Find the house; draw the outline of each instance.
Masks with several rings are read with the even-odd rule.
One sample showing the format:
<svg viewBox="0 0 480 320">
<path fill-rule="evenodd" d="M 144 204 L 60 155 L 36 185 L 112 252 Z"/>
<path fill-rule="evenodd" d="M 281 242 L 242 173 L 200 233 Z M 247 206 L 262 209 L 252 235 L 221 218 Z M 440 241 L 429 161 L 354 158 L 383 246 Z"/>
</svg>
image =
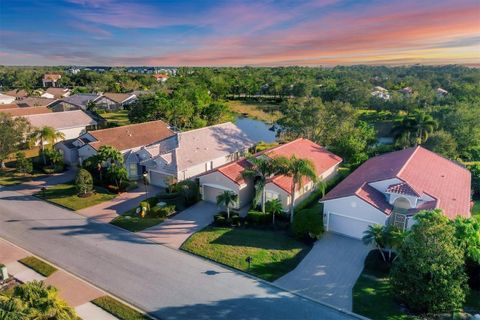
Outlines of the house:
<svg viewBox="0 0 480 320">
<path fill-rule="evenodd" d="M 67 88 L 61 88 L 49 87 L 41 96 L 41 97 L 53 99 L 61 99 L 70 96 L 71 92 L 71 90 Z"/>
<path fill-rule="evenodd" d="M 163 83 L 167 81 L 169 77 L 167 74 L 154 74 L 153 77 L 155 78 L 157 82 L 161 82 Z"/>
<path fill-rule="evenodd" d="M 87 110 L 89 102 L 96 102 L 101 96 L 97 94 L 87 93 L 82 93 L 80 94 L 75 94 L 64 98 L 60 100 L 52 106 L 53 110 L 56 111 L 81 110 Z"/>
<path fill-rule="evenodd" d="M 24 107 L 22 108 L 17 106 L 9 109 L 0 109 L 0 113 L 1 112 L 9 114 L 14 117 L 21 116 L 50 113 L 53 111 L 46 107 Z"/>
<path fill-rule="evenodd" d="M 106 110 L 115 110 L 124 109 L 128 105 L 132 103 L 137 99 L 136 95 L 129 93 L 104 93 L 101 97 L 95 100 L 95 104 L 96 104 L 98 108 Z"/>
<path fill-rule="evenodd" d="M 9 104 L 13 103 L 16 99 L 16 97 L 0 93 L 0 105 L 7 104 Z"/>
<path fill-rule="evenodd" d="M 418 211 L 440 208 L 448 218 L 453 219 L 458 215 L 470 217 L 470 210 L 471 192 L 470 188 L 471 176 L 469 171 L 460 165 L 422 147 L 414 147 L 385 154 L 369 159 L 327 194 L 321 201 L 324 205 L 324 222 L 326 230 L 338 233 L 355 238 L 361 238 L 364 232 L 370 225 L 377 224 L 383 225 L 392 224 L 402 229 L 409 228 L 415 222 L 412 218 Z"/>
<path fill-rule="evenodd" d="M 19 106 L 17 104 L 13 103 L 9 104 L 0 104 L 0 113 L 1 111 L 1 110 L 12 109 L 19 108 Z"/>
<path fill-rule="evenodd" d="M 399 92 L 404 95 L 407 96 L 409 96 L 413 94 L 413 89 L 410 87 L 406 87 L 401 89 L 400 88 Z"/>
<path fill-rule="evenodd" d="M 10 90 L 2 93 L 5 95 L 15 97 L 15 99 L 21 99 L 26 97 L 29 95 L 27 91 L 22 89 L 13 89 L 15 90 Z"/>
<path fill-rule="evenodd" d="M 57 86 L 57 82 L 62 78 L 61 74 L 55 73 L 45 73 L 42 79 L 43 87 L 55 87 Z"/>
<path fill-rule="evenodd" d="M 22 117 L 26 118 L 34 128 L 40 128 L 46 126 L 54 128 L 55 130 L 64 134 L 64 139 L 70 139 L 75 138 L 86 132 L 89 129 L 95 127 L 97 123 L 89 116 L 84 112 L 80 110 L 75 111 L 61 112 L 47 112 L 40 114 L 31 114 L 23 115 Z"/>
<path fill-rule="evenodd" d="M 253 179 L 244 179 L 241 174 L 245 169 L 251 166 L 247 159 L 241 159 L 200 176 L 199 178 L 203 200 L 216 203 L 216 197 L 225 190 L 231 191 L 238 195 L 238 199 L 237 208 L 242 207 L 250 203 L 253 199 L 255 186 Z M 298 139 L 293 141 L 270 149 L 256 154 L 255 156 L 260 157 L 265 156 L 271 158 L 275 158 L 281 156 L 289 158 L 294 155 L 298 158 L 307 159 L 313 162 L 319 180 L 326 181 L 332 178 L 336 174 L 342 159 L 324 148 L 307 139 Z M 264 189 L 264 194 L 266 201 L 276 199 L 280 199 L 284 210 L 288 210 L 292 200 L 291 193 L 293 178 L 283 175 L 269 177 Z M 300 188 L 295 193 L 295 203 L 299 203 L 303 199 L 309 195 L 316 187 L 312 181 L 305 178 Z"/>
<path fill-rule="evenodd" d="M 141 160 L 147 159 L 143 150 L 155 148 L 159 150 L 169 149 L 170 151 L 176 144 L 176 135 L 162 120 L 148 122 L 87 132 L 75 139 L 67 140 L 61 143 L 56 144 L 55 148 L 61 151 L 64 155 L 64 159 L 67 164 L 81 163 L 86 159 L 96 154 L 100 147 L 105 145 L 109 145 L 114 147 L 124 155 L 125 165 L 128 171 L 129 179 L 138 179 L 144 171 L 140 164 Z"/>
<path fill-rule="evenodd" d="M 445 97 L 448 93 L 448 91 L 439 87 L 439 88 L 436 89 L 436 94 L 437 98 L 441 98 Z"/>
<path fill-rule="evenodd" d="M 390 99 L 390 95 L 387 89 L 384 88 L 377 85 L 371 93 L 372 96 L 375 97 L 385 100 L 389 100 Z"/>
<path fill-rule="evenodd" d="M 53 105 L 57 102 L 57 99 L 44 98 L 40 97 L 27 97 L 16 101 L 15 103 L 20 107 L 24 108 L 25 107 L 49 107 Z"/>
<path fill-rule="evenodd" d="M 164 187 L 174 182 L 181 181 L 192 178 L 221 166 L 227 163 L 237 160 L 247 152 L 249 148 L 253 146 L 255 142 L 248 138 L 246 134 L 232 122 L 225 123 L 179 133 L 176 135 L 177 139 L 177 144 L 171 150 L 152 148 L 143 150 L 144 154 L 140 157 L 144 159 L 141 163 L 148 172 L 148 178 L 151 184 Z"/>
</svg>

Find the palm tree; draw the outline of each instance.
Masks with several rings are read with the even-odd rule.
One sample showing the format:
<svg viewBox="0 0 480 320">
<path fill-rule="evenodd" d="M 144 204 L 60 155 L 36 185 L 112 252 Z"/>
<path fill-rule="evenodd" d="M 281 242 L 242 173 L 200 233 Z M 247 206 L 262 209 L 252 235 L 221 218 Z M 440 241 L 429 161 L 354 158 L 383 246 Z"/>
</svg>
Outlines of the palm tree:
<svg viewBox="0 0 480 320">
<path fill-rule="evenodd" d="M 303 159 L 297 158 L 293 155 L 290 159 L 282 157 L 277 158 L 276 160 L 281 169 L 280 170 L 281 173 L 286 175 L 292 177 L 291 192 L 290 191 L 291 196 L 290 207 L 289 211 L 290 215 L 290 222 L 293 222 L 294 216 L 294 211 L 296 190 L 302 186 L 303 178 L 309 178 L 313 183 L 317 183 L 318 180 L 316 171 L 313 162 L 307 159 Z"/>
<path fill-rule="evenodd" d="M 384 230 L 384 226 L 377 224 L 373 225 L 370 225 L 367 230 L 363 231 L 364 237 L 363 235 L 362 240 L 366 245 L 373 244 L 380 252 L 384 261 L 386 261 L 386 258 L 383 252 L 384 244 L 384 238 L 385 234 Z"/>
<path fill-rule="evenodd" d="M 283 206 L 280 200 L 281 199 L 274 199 L 267 202 L 266 203 L 266 211 L 271 212 L 272 214 L 272 224 L 275 224 L 275 215 L 280 214 L 283 210 Z"/>
<path fill-rule="evenodd" d="M 15 298 L 9 297 L 0 294 L 0 320 L 24 320 L 27 316 L 26 308 L 23 304 L 21 300 Z"/>
<path fill-rule="evenodd" d="M 242 177 L 247 178 L 255 178 L 255 195 L 253 201 L 254 205 L 258 204 L 258 202 L 262 202 L 261 203 L 262 212 L 265 213 L 265 194 L 264 189 L 268 178 L 275 174 L 278 170 L 275 163 L 273 159 L 266 157 L 257 157 L 251 156 L 247 160 L 251 165 L 251 167 L 245 169 L 242 173 Z"/>
<path fill-rule="evenodd" d="M 230 206 L 235 203 L 238 199 L 238 195 L 231 191 L 224 191 L 223 193 L 217 196 L 217 204 L 219 205 L 223 205 L 226 207 L 227 213 L 227 219 L 231 218 L 230 217 Z"/>
<path fill-rule="evenodd" d="M 406 235 L 406 232 L 392 225 L 388 225 L 388 226 L 383 228 L 383 237 L 383 241 L 388 251 L 388 260 L 391 261 L 391 257 L 393 249 L 394 250 L 399 250 L 401 245 L 402 245 Z M 397 256 L 393 259 L 395 260 L 398 256 Z"/>
<path fill-rule="evenodd" d="M 438 127 L 438 123 L 431 115 L 426 113 L 422 111 L 418 111 L 411 115 L 407 115 L 400 121 L 395 124 L 392 130 L 396 139 L 400 139 L 402 144 L 410 146 L 411 144 L 418 145 L 423 143 L 428 140 L 429 135 Z"/>
<path fill-rule="evenodd" d="M 45 126 L 38 128 L 32 133 L 30 137 L 31 141 L 35 142 L 39 141 L 40 143 L 41 154 L 45 165 L 47 164 L 46 160 L 45 151 L 45 144 L 47 143 L 53 146 L 56 141 L 65 139 L 65 135 L 61 132 L 57 132 L 53 127 Z"/>
<path fill-rule="evenodd" d="M 98 153 L 97 153 L 100 160 L 104 162 L 110 161 L 111 164 L 123 164 L 123 157 L 120 151 L 118 151 L 115 147 L 108 145 L 104 145 L 99 148 Z"/>
</svg>

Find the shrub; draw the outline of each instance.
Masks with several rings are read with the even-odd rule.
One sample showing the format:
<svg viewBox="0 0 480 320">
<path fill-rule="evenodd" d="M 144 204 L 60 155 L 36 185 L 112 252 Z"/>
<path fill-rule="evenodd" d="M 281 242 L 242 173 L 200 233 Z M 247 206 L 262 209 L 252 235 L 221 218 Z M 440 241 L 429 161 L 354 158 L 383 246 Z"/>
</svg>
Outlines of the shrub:
<svg viewBox="0 0 480 320">
<path fill-rule="evenodd" d="M 33 171 L 33 164 L 31 159 L 27 159 L 24 152 L 17 152 L 16 155 L 16 168 L 17 172 L 24 174 L 31 174 Z"/>
<path fill-rule="evenodd" d="M 242 221 L 242 220 L 238 212 L 231 212 L 230 215 L 230 219 L 227 218 L 227 213 L 225 212 L 220 212 L 214 216 L 214 225 L 218 227 L 229 227 L 240 226 Z"/>
<path fill-rule="evenodd" d="M 171 186 L 170 189 L 172 192 L 177 193 L 182 196 L 185 200 L 186 205 L 191 205 L 197 202 L 200 198 L 199 187 L 198 183 L 195 181 L 190 180 L 186 180 L 177 183 Z"/>
<path fill-rule="evenodd" d="M 324 230 L 323 223 L 323 217 L 322 213 L 315 209 L 304 209 L 295 213 L 295 218 L 292 225 L 292 231 L 295 236 L 301 239 L 318 239 L 322 234 Z"/>
<path fill-rule="evenodd" d="M 164 207 L 160 207 L 156 206 L 152 207 L 149 213 L 149 215 L 150 217 L 161 218 L 169 217 L 170 216 L 176 212 L 176 206 L 172 204 L 173 205 L 168 205 Z"/>
<path fill-rule="evenodd" d="M 93 179 L 91 175 L 88 171 L 84 169 L 80 169 L 76 176 L 75 181 L 75 185 L 78 193 L 84 195 L 85 195 L 93 190 Z"/>
<path fill-rule="evenodd" d="M 173 192 L 171 193 L 160 193 L 157 195 L 158 199 L 165 200 L 173 199 L 177 198 L 182 195 L 178 192 Z"/>
<path fill-rule="evenodd" d="M 272 217 L 270 213 L 264 213 L 260 211 L 258 211 L 250 210 L 247 215 L 246 219 L 248 223 L 255 226 L 259 226 L 268 225 L 272 223 Z"/>
</svg>

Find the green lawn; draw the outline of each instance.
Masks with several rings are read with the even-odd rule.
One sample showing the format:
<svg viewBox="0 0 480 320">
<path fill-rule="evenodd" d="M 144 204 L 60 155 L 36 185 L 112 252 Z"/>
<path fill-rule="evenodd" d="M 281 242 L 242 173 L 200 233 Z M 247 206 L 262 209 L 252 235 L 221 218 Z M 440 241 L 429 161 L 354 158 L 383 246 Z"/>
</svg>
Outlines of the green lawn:
<svg viewBox="0 0 480 320">
<path fill-rule="evenodd" d="M 290 237 L 286 232 L 243 228 L 222 228 L 210 226 L 193 235 L 182 245 L 181 249 L 252 274 L 268 281 L 272 281 L 293 270 L 309 251 L 311 247 Z M 249 255 L 253 259 L 250 270 L 245 260 Z"/>
<path fill-rule="evenodd" d="M 113 199 L 118 195 L 111 193 L 106 189 L 99 187 L 95 187 L 96 193 L 88 197 L 84 198 L 78 197 L 76 187 L 72 184 L 57 184 L 59 185 L 49 186 L 45 192 L 45 199 L 42 192 L 37 193 L 36 196 L 45 200 L 62 206 L 72 210 L 78 210 L 101 203 Z"/>
<path fill-rule="evenodd" d="M 42 275 L 46 277 L 47 277 L 54 273 L 57 269 L 49 264 L 33 256 L 29 256 L 18 261 L 21 263 L 37 272 Z"/>
<path fill-rule="evenodd" d="M 142 218 L 134 215 L 126 213 L 117 217 L 110 222 L 112 224 L 132 232 L 136 232 L 141 231 L 148 228 L 156 225 L 164 221 L 166 218 L 156 218 L 146 217 Z"/>
<path fill-rule="evenodd" d="M 99 112 L 100 116 L 104 118 L 107 122 L 111 124 L 115 124 L 119 126 L 122 126 L 130 124 L 130 122 L 128 118 L 128 110 L 118 110 L 120 111 L 108 112 Z"/>
<path fill-rule="evenodd" d="M 0 170 L 0 185 L 7 186 L 9 186 L 26 182 L 30 181 L 32 178 L 37 177 L 44 175 L 43 173 L 35 173 L 31 175 L 18 174 L 14 169 L 12 169 L 8 168 L 4 170 Z"/>
<path fill-rule="evenodd" d="M 94 304 L 121 320 L 145 320 L 150 318 L 144 314 L 143 314 L 113 298 L 109 296 L 103 296 L 90 301 Z"/>
</svg>

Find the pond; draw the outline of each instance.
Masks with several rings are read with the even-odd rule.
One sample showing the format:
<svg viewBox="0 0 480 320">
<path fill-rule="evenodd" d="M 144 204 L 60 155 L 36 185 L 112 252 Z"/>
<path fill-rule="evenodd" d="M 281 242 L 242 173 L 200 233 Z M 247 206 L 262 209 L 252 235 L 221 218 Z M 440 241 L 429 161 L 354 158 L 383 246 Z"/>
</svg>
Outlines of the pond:
<svg viewBox="0 0 480 320">
<path fill-rule="evenodd" d="M 256 142 L 263 141 L 269 143 L 276 141 L 275 131 L 271 130 L 272 126 L 271 124 L 268 124 L 262 121 L 249 118 L 245 117 L 237 117 L 235 123 L 238 127 L 246 133 L 248 137 Z"/>
</svg>

